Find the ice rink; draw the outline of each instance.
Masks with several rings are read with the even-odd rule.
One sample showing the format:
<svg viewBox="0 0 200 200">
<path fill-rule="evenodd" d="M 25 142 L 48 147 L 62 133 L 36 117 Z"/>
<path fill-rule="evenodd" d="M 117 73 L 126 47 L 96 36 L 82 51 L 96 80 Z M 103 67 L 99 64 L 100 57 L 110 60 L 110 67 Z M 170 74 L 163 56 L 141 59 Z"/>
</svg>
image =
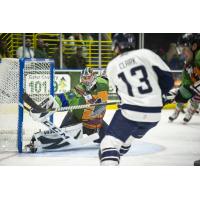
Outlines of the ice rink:
<svg viewBox="0 0 200 200">
<path fill-rule="evenodd" d="M 151 130 L 142 139 L 134 141 L 131 149 L 125 156 L 121 158 L 121 165 L 126 166 L 192 166 L 194 161 L 195 160 L 200 159 L 200 114 L 195 114 L 190 122 L 186 126 L 182 121 L 184 115 L 181 113 L 178 119 L 172 123 L 168 122 L 168 117 L 174 110 L 162 110 L 162 118 L 159 124 Z M 89 144 L 78 148 L 68 150 L 64 152 L 51 152 L 31 154 L 32 153 L 25 153 L 19 154 L 16 152 L 0 152 L 0 165 L 9 166 L 42 166 L 46 165 L 55 166 L 99 166 L 98 153 L 98 145 L 94 144 Z M 115 111 L 111 110 L 108 110 L 104 119 L 109 123 Z"/>
</svg>

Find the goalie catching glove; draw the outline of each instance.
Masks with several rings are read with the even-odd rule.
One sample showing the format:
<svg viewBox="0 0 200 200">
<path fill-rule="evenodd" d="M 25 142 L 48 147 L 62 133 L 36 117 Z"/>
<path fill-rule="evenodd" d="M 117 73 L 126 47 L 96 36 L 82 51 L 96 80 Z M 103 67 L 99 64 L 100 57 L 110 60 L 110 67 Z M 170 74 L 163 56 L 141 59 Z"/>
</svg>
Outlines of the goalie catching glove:
<svg viewBox="0 0 200 200">
<path fill-rule="evenodd" d="M 49 111 L 47 110 L 50 109 L 55 109 L 55 110 L 59 108 L 60 107 L 56 100 L 55 100 L 53 96 L 49 96 L 49 97 L 40 103 L 40 105 L 41 107 L 46 109 L 47 111 L 47 112 L 42 113 L 38 113 L 34 108 L 31 109 L 29 113 L 30 115 L 33 119 L 34 120 L 40 122 L 44 122 L 47 118 L 48 120 L 48 117 L 52 115 L 55 111 Z"/>
</svg>

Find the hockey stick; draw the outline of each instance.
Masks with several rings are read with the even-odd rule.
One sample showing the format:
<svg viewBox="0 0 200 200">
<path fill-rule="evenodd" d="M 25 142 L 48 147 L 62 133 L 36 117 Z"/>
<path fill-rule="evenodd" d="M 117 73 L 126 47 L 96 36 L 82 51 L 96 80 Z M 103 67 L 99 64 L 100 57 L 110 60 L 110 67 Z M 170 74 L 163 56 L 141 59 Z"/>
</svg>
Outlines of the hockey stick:
<svg viewBox="0 0 200 200">
<path fill-rule="evenodd" d="M 92 142 L 97 139 L 99 139 L 99 134 L 97 133 L 95 133 L 86 137 L 79 139 L 75 139 L 72 137 L 67 133 L 60 128 L 59 128 L 52 123 L 52 122 L 48 120 L 44 120 L 46 121 L 40 123 L 44 124 L 47 127 L 54 133 L 55 133 L 59 134 L 62 138 L 66 140 L 67 138 L 67 142 L 68 142 L 72 145 L 81 145 L 86 144 L 90 142 Z M 18 104 L 22 107 L 29 112 L 30 112 L 30 108 L 27 107 L 27 106 L 20 104 Z"/>
<path fill-rule="evenodd" d="M 105 102 L 101 103 L 87 104 L 79 105 L 75 106 L 63 107 L 56 109 L 51 109 L 50 111 L 62 112 L 72 110 L 83 109 L 95 106 L 104 106 L 118 104 L 121 102 L 119 101 L 115 101 L 111 102 Z"/>
<path fill-rule="evenodd" d="M 106 102 L 90 104 L 86 104 L 74 106 L 63 107 L 56 109 L 47 109 L 41 108 L 43 107 L 35 103 L 35 101 L 27 94 L 25 92 L 23 98 L 26 103 L 33 108 L 35 113 L 41 113 L 53 111 L 56 112 L 61 112 L 73 110 L 78 109 L 83 109 L 88 108 L 94 106 L 102 106 L 118 104 L 121 102 L 119 101 Z"/>
</svg>

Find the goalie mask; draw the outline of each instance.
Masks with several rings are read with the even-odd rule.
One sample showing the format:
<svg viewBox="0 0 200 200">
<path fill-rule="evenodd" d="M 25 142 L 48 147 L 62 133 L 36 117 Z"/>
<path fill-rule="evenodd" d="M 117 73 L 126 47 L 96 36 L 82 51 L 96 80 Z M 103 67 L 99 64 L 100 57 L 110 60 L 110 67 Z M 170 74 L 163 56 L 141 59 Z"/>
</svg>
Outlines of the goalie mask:
<svg viewBox="0 0 200 200">
<path fill-rule="evenodd" d="M 93 88 L 93 87 L 96 83 L 96 76 L 92 69 L 88 67 L 86 67 L 81 73 L 80 82 L 82 83 L 86 86 L 86 90 L 88 91 Z"/>
</svg>

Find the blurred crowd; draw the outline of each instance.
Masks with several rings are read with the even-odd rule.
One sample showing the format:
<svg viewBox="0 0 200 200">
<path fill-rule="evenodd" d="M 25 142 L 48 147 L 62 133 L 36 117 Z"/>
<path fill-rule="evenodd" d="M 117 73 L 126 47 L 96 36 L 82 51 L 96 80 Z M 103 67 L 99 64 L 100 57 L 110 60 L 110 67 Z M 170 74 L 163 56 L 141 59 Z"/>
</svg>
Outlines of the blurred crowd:
<svg viewBox="0 0 200 200">
<path fill-rule="evenodd" d="M 53 53 L 49 54 L 49 47 L 51 44 L 51 40 L 48 40 L 48 36 L 38 36 L 37 38 L 35 47 L 33 47 L 33 42 L 30 37 L 26 37 L 25 41 L 25 45 L 19 46 L 16 50 L 15 56 L 13 57 L 20 58 L 53 58 L 55 61 L 55 68 L 58 69 L 62 68 L 63 69 L 78 69 L 85 68 L 88 64 L 88 53 L 89 49 L 88 49 L 87 45 L 89 40 L 91 46 L 94 41 L 98 41 L 98 33 L 65 33 L 63 35 L 62 50 L 60 47 L 60 43 L 58 39 L 56 47 L 53 51 Z M 178 55 L 176 48 L 176 43 L 170 43 L 167 48 L 158 47 L 160 44 L 156 44 L 156 48 L 150 47 L 150 49 L 156 52 L 168 65 L 172 70 L 179 70 L 183 69 L 184 61 L 182 57 Z M 0 59 L 3 58 L 10 57 L 9 52 L 6 41 L 0 38 Z M 98 48 L 90 49 L 90 54 L 92 55 L 91 62 L 98 63 Z M 153 42 L 152 40 L 151 44 L 159 43 L 160 42 Z M 71 52 L 66 54 L 66 45 L 67 47 L 67 52 Z"/>
<path fill-rule="evenodd" d="M 6 58 L 10 57 L 9 52 L 8 50 L 6 41 L 0 39 L 0 60 L 2 58 Z"/>
<path fill-rule="evenodd" d="M 182 70 L 184 65 L 184 59 L 181 54 L 180 56 L 177 51 L 176 44 L 177 43 L 170 43 L 168 48 L 166 52 L 163 48 L 160 48 L 156 50 L 154 50 L 165 62 L 169 66 L 171 70 Z"/>
<path fill-rule="evenodd" d="M 49 44 L 51 41 L 48 43 L 44 41 L 49 39 L 48 36 L 42 37 L 39 36 L 36 41 L 37 41 L 36 47 L 34 49 L 32 40 L 30 37 L 26 37 L 24 46 L 22 45 L 17 48 L 16 53 L 16 58 L 51 58 L 55 60 L 55 67 L 56 69 L 60 69 L 62 64 L 62 69 L 70 68 L 71 69 L 78 69 L 85 68 L 87 65 L 87 58 L 86 60 L 88 49 L 85 41 L 92 43 L 94 40 L 98 40 L 98 34 L 92 33 L 93 34 L 87 33 L 74 33 L 68 34 L 70 33 L 66 34 L 63 34 L 64 38 L 61 38 L 65 40 L 64 41 L 68 41 L 67 44 L 64 42 L 62 44 L 62 50 L 60 47 L 60 42 L 58 41 L 55 49 L 53 53 L 49 54 Z M 3 58 L 7 58 L 11 57 L 9 54 L 9 52 L 6 41 L 0 38 L 0 59 Z M 70 54 L 65 54 L 66 46 L 65 48 L 66 44 L 68 46 L 68 50 Z M 60 57 L 62 51 L 62 58 L 61 60 Z M 62 60 L 62 63 L 60 63 L 61 61 Z"/>
</svg>

